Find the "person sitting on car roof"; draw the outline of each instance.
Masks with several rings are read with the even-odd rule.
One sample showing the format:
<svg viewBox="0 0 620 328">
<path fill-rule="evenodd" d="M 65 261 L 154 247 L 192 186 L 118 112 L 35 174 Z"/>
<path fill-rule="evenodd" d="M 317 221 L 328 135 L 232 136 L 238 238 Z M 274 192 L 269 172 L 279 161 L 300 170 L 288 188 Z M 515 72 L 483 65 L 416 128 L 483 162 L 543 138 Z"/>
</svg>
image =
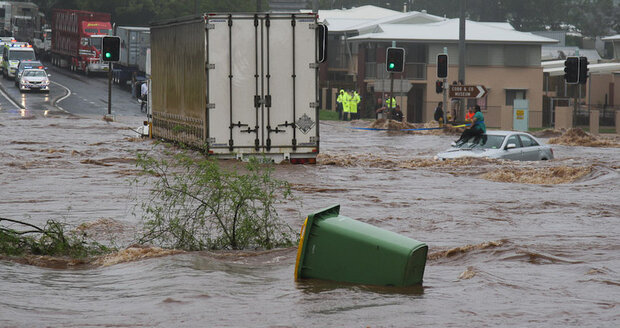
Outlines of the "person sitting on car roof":
<svg viewBox="0 0 620 328">
<path fill-rule="evenodd" d="M 470 128 L 465 130 L 460 137 L 455 143 L 465 143 L 474 136 L 476 143 L 486 132 L 486 126 L 484 122 L 484 118 L 479 105 L 475 105 L 475 113 Z"/>
</svg>

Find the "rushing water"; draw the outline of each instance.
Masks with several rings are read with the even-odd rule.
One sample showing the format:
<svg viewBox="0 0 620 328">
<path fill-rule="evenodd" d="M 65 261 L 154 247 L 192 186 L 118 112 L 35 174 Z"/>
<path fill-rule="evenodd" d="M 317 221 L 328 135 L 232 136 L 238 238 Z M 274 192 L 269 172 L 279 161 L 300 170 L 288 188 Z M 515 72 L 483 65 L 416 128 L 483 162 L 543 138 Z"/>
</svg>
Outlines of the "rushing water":
<svg viewBox="0 0 620 328">
<path fill-rule="evenodd" d="M 409 327 L 418 326 L 451 327 L 513 326 L 526 327 L 617 327 L 620 321 L 620 149 L 554 145 L 554 161 L 527 163 L 480 160 L 437 162 L 431 158 L 455 139 L 455 135 L 413 135 L 349 129 L 351 123 L 325 122 L 321 124 L 321 156 L 318 165 L 277 165 L 276 176 L 290 181 L 299 200 L 282 206 L 280 214 L 297 231 L 308 213 L 338 203 L 342 214 L 428 243 L 429 255 L 422 287 L 394 288 L 352 285 L 321 281 L 292 281 L 296 248 L 259 252 L 199 252 L 168 255 L 152 250 L 155 257 L 125 254 L 127 258 L 84 267 L 50 267 L 0 260 L 1 293 L 0 302 L 0 327 Z M 116 246 L 130 246 L 141 221 L 134 214 L 133 199 L 147 192 L 147 186 L 130 186 L 128 180 L 137 174 L 132 160 L 134 152 L 152 149 L 152 142 L 134 139 L 126 124 L 63 116 L 1 112 L 0 123 L 0 216 L 43 224 L 47 218 L 62 219 L 104 239 L 113 236 Z M 523 175 L 532 183 L 510 182 Z"/>
</svg>

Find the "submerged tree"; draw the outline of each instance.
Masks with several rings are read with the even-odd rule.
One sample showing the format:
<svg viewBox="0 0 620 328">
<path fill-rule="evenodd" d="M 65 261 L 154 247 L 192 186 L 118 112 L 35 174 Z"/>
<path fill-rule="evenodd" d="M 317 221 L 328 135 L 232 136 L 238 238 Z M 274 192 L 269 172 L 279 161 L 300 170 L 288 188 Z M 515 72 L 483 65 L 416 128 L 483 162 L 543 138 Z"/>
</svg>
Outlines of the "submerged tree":
<svg viewBox="0 0 620 328">
<path fill-rule="evenodd" d="M 141 241 L 184 250 L 270 248 L 291 245 L 292 229 L 278 217 L 274 206 L 277 202 L 292 198 L 288 183 L 272 178 L 272 169 L 269 165 L 260 163 L 254 159 L 247 164 L 245 174 L 221 169 L 216 161 L 206 158 L 196 159 L 185 153 L 179 153 L 167 159 L 159 159 L 146 155 L 139 155 L 137 165 L 150 175 L 156 177 L 150 199 L 142 204 L 146 231 Z"/>
</svg>

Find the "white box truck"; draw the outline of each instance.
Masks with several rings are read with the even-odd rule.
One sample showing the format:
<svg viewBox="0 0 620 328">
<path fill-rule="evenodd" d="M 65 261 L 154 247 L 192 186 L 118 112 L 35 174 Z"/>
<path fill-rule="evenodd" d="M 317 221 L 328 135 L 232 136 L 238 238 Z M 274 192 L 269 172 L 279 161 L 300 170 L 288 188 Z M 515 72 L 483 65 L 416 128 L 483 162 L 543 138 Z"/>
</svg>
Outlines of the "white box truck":
<svg viewBox="0 0 620 328">
<path fill-rule="evenodd" d="M 250 156 L 267 157 L 275 162 L 314 163 L 319 150 L 318 98 L 318 70 L 319 58 L 325 58 L 324 37 L 327 29 L 317 24 L 317 16 L 312 13 L 259 13 L 255 14 L 215 13 L 151 24 L 151 110 L 154 136 L 201 148 L 208 154 L 224 158 L 244 159 Z M 321 54 L 317 53 L 320 42 Z"/>
<path fill-rule="evenodd" d="M 128 82 L 135 83 L 135 78 L 139 76 L 141 81 L 145 78 L 146 62 L 146 54 L 150 46 L 150 29 L 146 27 L 115 26 L 114 31 L 114 35 L 119 37 L 121 41 L 120 56 L 119 61 L 114 63 L 113 76 L 113 82 L 122 86 L 126 85 Z M 135 86 L 132 84 L 132 90 L 135 90 Z"/>
</svg>

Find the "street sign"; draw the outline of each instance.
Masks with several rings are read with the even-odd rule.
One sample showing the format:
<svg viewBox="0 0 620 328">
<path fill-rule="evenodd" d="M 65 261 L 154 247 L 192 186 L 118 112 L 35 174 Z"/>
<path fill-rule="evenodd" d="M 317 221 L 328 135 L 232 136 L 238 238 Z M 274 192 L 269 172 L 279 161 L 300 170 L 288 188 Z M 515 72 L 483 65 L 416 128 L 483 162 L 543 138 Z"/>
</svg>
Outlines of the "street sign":
<svg viewBox="0 0 620 328">
<path fill-rule="evenodd" d="M 480 85 L 450 85 L 449 90 L 449 97 L 454 98 L 481 98 L 485 96 L 487 92 L 487 90 L 484 86 Z"/>
</svg>

